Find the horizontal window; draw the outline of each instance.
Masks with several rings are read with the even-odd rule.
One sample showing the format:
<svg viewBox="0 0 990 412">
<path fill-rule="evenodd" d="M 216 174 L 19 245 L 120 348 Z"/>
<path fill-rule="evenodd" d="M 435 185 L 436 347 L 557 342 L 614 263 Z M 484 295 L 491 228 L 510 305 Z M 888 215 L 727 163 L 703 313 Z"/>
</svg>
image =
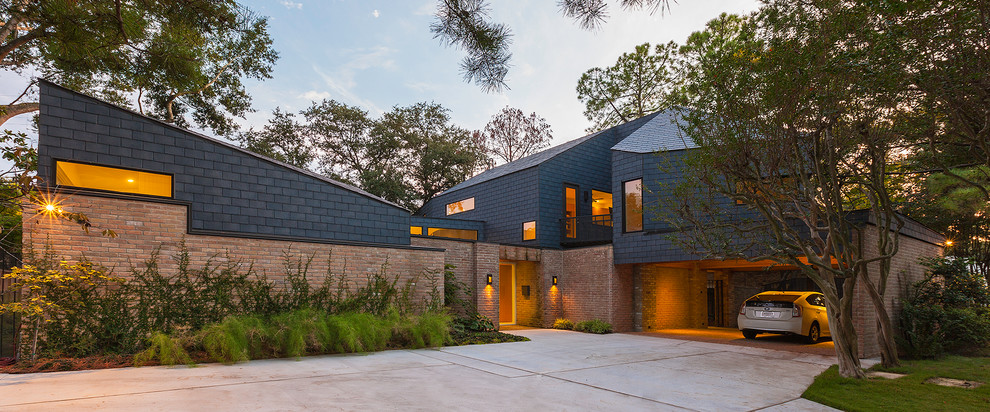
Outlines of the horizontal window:
<svg viewBox="0 0 990 412">
<path fill-rule="evenodd" d="M 171 175 L 116 168 L 61 161 L 56 161 L 56 185 L 143 195 L 167 197 L 172 197 L 172 179 Z"/>
<path fill-rule="evenodd" d="M 410 230 L 410 234 L 413 235 L 422 235 L 423 233 L 423 228 L 419 226 L 411 226 Z"/>
<path fill-rule="evenodd" d="M 473 197 L 456 202 L 450 203 L 446 205 L 446 215 L 451 215 L 468 211 L 475 209 L 475 198 Z"/>
<path fill-rule="evenodd" d="M 523 223 L 523 240 L 536 240 L 536 223 L 537 222 L 533 221 Z"/>
<path fill-rule="evenodd" d="M 470 240 L 478 240 L 478 232 L 474 230 L 455 229 L 439 228 L 428 228 L 428 235 L 431 236 L 451 238 Z"/>
</svg>

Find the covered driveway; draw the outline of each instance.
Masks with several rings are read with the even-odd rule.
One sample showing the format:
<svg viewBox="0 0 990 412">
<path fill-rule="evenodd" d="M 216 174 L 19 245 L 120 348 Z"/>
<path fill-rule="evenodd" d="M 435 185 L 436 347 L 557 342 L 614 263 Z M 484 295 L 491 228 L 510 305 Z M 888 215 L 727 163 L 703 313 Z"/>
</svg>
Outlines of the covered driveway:
<svg viewBox="0 0 990 412">
<path fill-rule="evenodd" d="M 438 350 L 400 350 L 362 355 L 341 355 L 257 361 L 229 366 L 213 364 L 192 368 L 153 367 L 27 375 L 0 375 L 0 409 L 7 410 L 305 410 L 717 410 L 828 410 L 823 406 L 798 398 L 814 377 L 833 362 L 829 356 L 627 334 L 595 335 L 562 331 L 533 329 L 512 332 L 532 338 L 527 342 L 442 348 Z"/>
</svg>

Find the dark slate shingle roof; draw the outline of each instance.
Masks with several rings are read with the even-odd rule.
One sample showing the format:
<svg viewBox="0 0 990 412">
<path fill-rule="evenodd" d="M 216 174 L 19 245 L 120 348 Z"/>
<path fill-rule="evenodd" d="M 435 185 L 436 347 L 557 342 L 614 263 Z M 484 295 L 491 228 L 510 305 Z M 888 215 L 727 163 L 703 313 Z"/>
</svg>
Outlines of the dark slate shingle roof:
<svg viewBox="0 0 990 412">
<path fill-rule="evenodd" d="M 683 150 L 697 147 L 694 141 L 681 130 L 677 123 L 681 115 L 680 111 L 676 109 L 670 109 L 661 112 L 648 122 L 637 129 L 627 137 L 611 148 L 614 150 L 635 153 L 651 153 L 659 151 L 668 151 Z"/>
<path fill-rule="evenodd" d="M 600 131 L 574 140 L 569 141 L 559 145 L 508 163 L 501 165 L 480 173 L 463 182 L 456 185 L 445 191 L 441 194 L 458 190 L 468 187 L 519 171 L 531 168 L 540 164 L 567 150 L 580 144 L 604 132 Z"/>
</svg>

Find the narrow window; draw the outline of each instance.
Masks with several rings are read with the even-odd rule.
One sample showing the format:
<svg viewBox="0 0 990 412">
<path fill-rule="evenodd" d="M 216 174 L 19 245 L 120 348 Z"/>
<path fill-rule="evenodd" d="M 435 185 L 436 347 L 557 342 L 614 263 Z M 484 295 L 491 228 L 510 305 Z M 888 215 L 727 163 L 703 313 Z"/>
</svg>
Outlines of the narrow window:
<svg viewBox="0 0 990 412">
<path fill-rule="evenodd" d="M 628 181 L 623 184 L 624 198 L 624 232 L 634 232 L 643 230 L 643 210 L 642 187 L 642 178 L 634 180 Z"/>
<path fill-rule="evenodd" d="M 420 226 L 411 226 L 410 230 L 410 234 L 413 235 L 422 235 L 423 233 L 423 228 Z"/>
<path fill-rule="evenodd" d="M 468 211 L 473 210 L 475 206 L 475 198 L 474 197 L 466 199 L 456 202 L 450 203 L 446 205 L 446 215 L 451 215 Z"/>
<path fill-rule="evenodd" d="M 452 238 L 470 240 L 478 240 L 478 233 L 474 230 L 455 229 L 439 228 L 428 228 L 428 235 L 430 236 Z"/>
<path fill-rule="evenodd" d="M 577 208 L 577 188 L 570 186 L 564 186 L 564 207 L 565 229 L 565 234 L 567 238 L 576 238 Z"/>
<path fill-rule="evenodd" d="M 164 174 L 147 172 L 62 161 L 56 161 L 56 185 L 134 194 L 167 197 L 172 197 L 172 176 Z"/>
<path fill-rule="evenodd" d="M 536 240 L 536 223 L 537 222 L 533 221 L 523 223 L 523 240 Z"/>
</svg>

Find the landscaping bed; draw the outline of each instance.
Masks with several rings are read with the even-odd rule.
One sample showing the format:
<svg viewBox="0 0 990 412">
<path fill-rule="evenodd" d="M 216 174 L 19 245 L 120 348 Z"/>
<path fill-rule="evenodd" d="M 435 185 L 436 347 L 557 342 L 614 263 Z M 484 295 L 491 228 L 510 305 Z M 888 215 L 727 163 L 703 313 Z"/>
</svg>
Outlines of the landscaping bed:
<svg viewBox="0 0 990 412">
<path fill-rule="evenodd" d="M 896 379 L 879 378 L 855 379 L 839 377 L 837 366 L 831 367 L 817 377 L 814 382 L 803 394 L 804 398 L 846 411 L 872 411 L 877 410 L 922 411 L 944 410 L 961 411 L 990 411 L 990 366 L 990 357 L 949 356 L 938 360 L 920 360 L 904 361 L 901 367 L 885 369 L 876 366 L 869 370 L 907 375 Z M 939 380 L 933 378 L 945 378 L 985 384 L 981 386 L 943 386 L 936 384 Z"/>
</svg>

